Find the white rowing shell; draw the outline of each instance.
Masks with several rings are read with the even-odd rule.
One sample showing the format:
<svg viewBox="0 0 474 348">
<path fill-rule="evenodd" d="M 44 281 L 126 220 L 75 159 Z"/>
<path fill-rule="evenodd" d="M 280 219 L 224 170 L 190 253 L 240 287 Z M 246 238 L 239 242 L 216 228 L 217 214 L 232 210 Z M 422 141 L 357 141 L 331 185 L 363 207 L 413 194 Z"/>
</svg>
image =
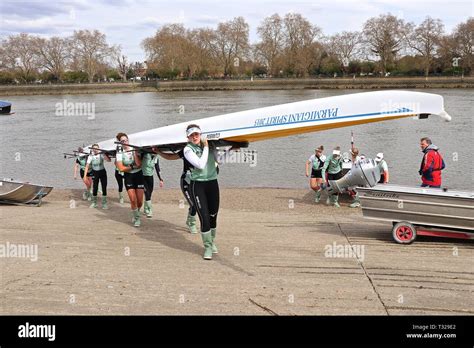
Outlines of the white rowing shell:
<svg viewBox="0 0 474 348">
<path fill-rule="evenodd" d="M 444 110 L 443 97 L 436 94 L 417 92 L 388 90 L 384 91 L 368 92 L 321 98 L 279 105 L 232 113 L 185 122 L 131 134 L 129 134 L 129 142 L 134 145 L 141 146 L 155 146 L 186 143 L 186 127 L 190 124 L 194 123 L 200 126 L 203 133 L 210 139 L 220 139 L 239 142 L 250 142 L 336 128 L 422 115 L 437 115 L 448 121 L 452 118 Z M 113 151 L 116 149 L 115 138 L 99 143 L 100 148 Z"/>
</svg>

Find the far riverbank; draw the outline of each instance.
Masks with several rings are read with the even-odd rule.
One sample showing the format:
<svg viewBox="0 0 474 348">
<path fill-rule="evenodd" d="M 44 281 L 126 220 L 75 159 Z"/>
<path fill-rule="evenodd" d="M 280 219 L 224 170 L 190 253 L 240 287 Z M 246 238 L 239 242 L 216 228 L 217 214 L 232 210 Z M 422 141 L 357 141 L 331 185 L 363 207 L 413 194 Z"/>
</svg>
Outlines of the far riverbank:
<svg viewBox="0 0 474 348">
<path fill-rule="evenodd" d="M 179 91 L 208 91 L 231 90 L 287 90 L 310 89 L 423 89 L 446 88 L 474 88 L 474 77 L 411 77 L 401 78 L 397 77 L 377 78 L 331 78 L 285 79 L 210 80 L 176 80 L 172 81 L 156 80 L 140 82 L 126 82 L 79 84 L 18 85 L 0 85 L 0 96 L 33 95 L 93 94 L 112 93 L 160 92 Z"/>
</svg>

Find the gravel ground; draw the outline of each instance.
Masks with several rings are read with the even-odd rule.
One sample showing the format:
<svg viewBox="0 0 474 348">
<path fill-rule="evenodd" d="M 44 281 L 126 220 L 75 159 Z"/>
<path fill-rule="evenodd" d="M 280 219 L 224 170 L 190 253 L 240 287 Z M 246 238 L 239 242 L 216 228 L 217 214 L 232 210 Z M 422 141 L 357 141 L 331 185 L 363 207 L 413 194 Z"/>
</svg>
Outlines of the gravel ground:
<svg viewBox="0 0 474 348">
<path fill-rule="evenodd" d="M 220 253 L 211 261 L 202 260 L 203 247 L 200 236 L 188 234 L 185 225 L 187 207 L 178 189 L 160 189 L 154 192 L 154 218 L 144 219 L 140 228 L 134 228 L 131 224 L 129 205 L 119 205 L 116 191 L 110 190 L 110 210 L 90 209 L 78 190 L 53 190 L 41 207 L 1 206 L 0 246 L 37 246 L 37 257 L 0 257 L 0 314 L 162 314 L 335 315 L 474 314 L 474 243 L 466 241 L 421 237 L 412 245 L 399 245 L 392 241 L 390 224 L 365 220 L 359 209 L 350 209 L 343 199 L 341 209 L 313 204 L 313 194 L 305 190 L 256 188 L 252 189 L 228 189 L 222 188 L 217 241 Z"/>
</svg>

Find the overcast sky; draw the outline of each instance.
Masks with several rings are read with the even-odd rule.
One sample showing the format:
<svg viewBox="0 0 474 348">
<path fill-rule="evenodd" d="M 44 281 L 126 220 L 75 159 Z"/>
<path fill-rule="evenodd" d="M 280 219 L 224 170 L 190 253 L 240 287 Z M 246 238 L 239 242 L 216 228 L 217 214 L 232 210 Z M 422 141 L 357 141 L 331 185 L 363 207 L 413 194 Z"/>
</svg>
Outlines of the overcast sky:
<svg viewBox="0 0 474 348">
<path fill-rule="evenodd" d="M 67 36 L 80 29 L 97 29 L 105 33 L 110 44 L 120 44 L 131 61 L 142 61 L 146 59 L 140 45 L 143 39 L 153 35 L 160 26 L 169 23 L 182 23 L 186 28 L 205 27 L 216 28 L 217 23 L 231 19 L 237 16 L 243 16 L 250 26 L 250 39 L 252 43 L 257 41 L 256 29 L 263 18 L 278 12 L 282 17 L 289 12 L 299 13 L 323 29 L 323 34 L 332 34 L 345 30 L 360 30 L 363 24 L 368 18 L 389 12 L 405 20 L 420 23 L 428 15 L 434 18 L 440 18 L 445 25 L 445 29 L 449 32 L 459 23 L 463 21 L 474 14 L 474 0 L 437 0 L 427 1 L 405 0 L 379 0 L 375 1 L 363 0 L 328 0 L 324 1 L 304 0 L 295 1 L 267 0 L 244 0 L 234 1 L 200 0 L 196 1 L 184 0 L 162 1 L 140 0 L 71 0 L 48 3 L 44 0 L 24 1 L 0 0 L 0 37 L 23 32 L 44 36 Z"/>
</svg>

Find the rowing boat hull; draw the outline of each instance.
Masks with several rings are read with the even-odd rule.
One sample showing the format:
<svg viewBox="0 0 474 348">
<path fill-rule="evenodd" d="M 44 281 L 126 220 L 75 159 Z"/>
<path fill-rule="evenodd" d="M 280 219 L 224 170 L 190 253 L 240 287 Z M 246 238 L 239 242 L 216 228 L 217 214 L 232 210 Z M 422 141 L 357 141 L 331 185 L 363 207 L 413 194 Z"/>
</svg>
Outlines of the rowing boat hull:
<svg viewBox="0 0 474 348">
<path fill-rule="evenodd" d="M 449 121 L 450 117 L 445 111 L 442 96 L 428 93 L 401 91 L 376 91 L 309 100 L 232 113 L 185 122 L 128 135 L 130 143 L 139 146 L 162 146 L 172 144 L 183 144 L 187 142 L 185 132 L 187 125 L 193 123 L 198 124 L 209 140 L 225 140 L 235 142 L 250 142 L 330 129 L 417 116 L 438 115 Z M 117 139 L 111 139 L 99 143 L 99 147 L 106 150 L 114 151 L 116 147 L 114 143 Z"/>
<path fill-rule="evenodd" d="M 23 204 L 32 203 L 35 201 L 40 200 L 44 197 L 50 193 L 53 187 L 32 184 L 30 183 L 19 182 L 8 180 L 0 180 L 0 203 L 13 204 Z"/>
</svg>

